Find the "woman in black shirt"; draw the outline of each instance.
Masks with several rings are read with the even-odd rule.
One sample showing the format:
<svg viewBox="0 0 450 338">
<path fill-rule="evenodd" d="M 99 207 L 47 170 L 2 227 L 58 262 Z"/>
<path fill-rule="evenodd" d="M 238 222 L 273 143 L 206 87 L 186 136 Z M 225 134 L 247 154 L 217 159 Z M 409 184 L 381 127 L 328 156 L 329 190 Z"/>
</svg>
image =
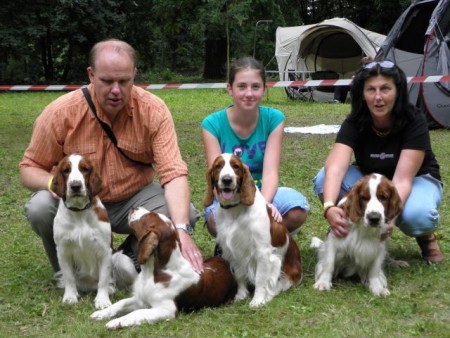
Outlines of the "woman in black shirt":
<svg viewBox="0 0 450 338">
<path fill-rule="evenodd" d="M 336 141 L 326 161 L 325 166 L 314 179 L 314 189 L 324 203 L 324 214 L 335 234 L 343 238 L 348 232 L 348 226 L 342 209 L 334 207 L 336 202 L 364 175 L 376 172 L 385 175 L 393 181 L 404 204 L 403 212 L 394 223 L 407 235 L 415 237 L 422 251 L 422 256 L 428 263 L 436 263 L 442 261 L 444 257 L 439 247 L 435 233 L 439 219 L 438 209 L 443 195 L 439 166 L 432 151 L 427 123 L 422 113 L 418 112 L 413 105 L 409 103 L 406 77 L 403 71 L 392 62 L 385 60 L 366 63 L 354 77 L 351 92 L 352 99 L 351 113 L 344 121 L 337 135 Z M 388 225 L 391 233 L 394 224 Z M 350 164 L 354 155 L 355 163 Z"/>
</svg>

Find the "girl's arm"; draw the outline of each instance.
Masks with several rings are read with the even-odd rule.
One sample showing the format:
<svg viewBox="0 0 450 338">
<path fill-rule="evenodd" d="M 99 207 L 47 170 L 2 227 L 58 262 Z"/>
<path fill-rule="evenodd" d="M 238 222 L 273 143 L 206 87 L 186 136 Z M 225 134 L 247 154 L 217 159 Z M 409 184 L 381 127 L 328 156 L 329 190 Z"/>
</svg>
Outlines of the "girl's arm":
<svg viewBox="0 0 450 338">
<path fill-rule="evenodd" d="M 216 158 L 218 156 L 221 154 L 221 149 L 218 141 L 216 137 L 214 137 L 211 133 L 206 130 L 202 128 L 202 133 L 203 141 L 205 149 L 205 153 L 207 162 L 207 166 L 209 169 Z"/>
<path fill-rule="evenodd" d="M 281 153 L 283 137 L 285 122 L 283 121 L 271 132 L 267 140 L 263 164 L 262 186 L 261 193 L 265 198 L 268 203 L 271 203 L 274 196 L 278 187 L 279 177 L 279 170 L 281 157 Z"/>
</svg>

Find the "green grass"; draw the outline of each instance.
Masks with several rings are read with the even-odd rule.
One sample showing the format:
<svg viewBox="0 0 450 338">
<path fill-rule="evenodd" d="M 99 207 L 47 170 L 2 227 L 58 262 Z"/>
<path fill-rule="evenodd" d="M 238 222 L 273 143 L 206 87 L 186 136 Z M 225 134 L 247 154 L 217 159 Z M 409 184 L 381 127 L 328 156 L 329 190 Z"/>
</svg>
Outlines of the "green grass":
<svg viewBox="0 0 450 338">
<path fill-rule="evenodd" d="M 316 254 L 309 246 L 311 236 L 324 236 L 327 226 L 321 215 L 321 205 L 313 193 L 311 179 L 323 164 L 336 135 L 287 134 L 284 141 L 283 156 L 280 172 L 283 184 L 298 189 L 308 197 L 312 207 L 312 212 L 297 238 L 303 256 L 304 278 L 302 285 L 281 294 L 261 309 L 250 309 L 247 302 L 233 304 L 217 309 L 207 309 L 191 314 L 180 314 L 176 320 L 122 330 L 118 332 L 108 332 L 104 327 L 104 322 L 91 321 L 88 316 L 94 311 L 92 295 L 84 296 L 77 305 L 61 304 L 62 290 L 55 288 L 51 281 L 52 273 L 39 238 L 33 233 L 23 213 L 23 207 L 30 193 L 19 185 L 18 164 L 29 141 L 34 120 L 43 108 L 62 93 L 0 93 L 0 267 L 0 337 L 30 336 L 35 337 L 283 337 L 450 337 L 450 272 L 448 260 L 436 266 L 427 266 L 422 262 L 417 243 L 395 230 L 390 246 L 392 255 L 410 262 L 410 268 L 386 271 L 392 296 L 385 298 L 375 298 L 362 284 L 339 278 L 330 292 L 317 292 L 312 288 Z M 172 112 L 176 125 L 181 150 L 190 170 L 189 180 L 194 204 L 201 210 L 205 189 L 206 163 L 201 139 L 200 122 L 209 113 L 230 103 L 230 98 L 224 89 L 210 90 L 166 90 L 153 92 L 165 100 Z M 280 109 L 287 115 L 287 126 L 309 126 L 319 124 L 340 124 L 349 109 L 349 105 L 334 105 L 291 101 L 287 100 L 282 89 L 271 88 L 263 103 Z M 446 190 L 441 208 L 441 246 L 448 259 L 450 233 L 448 225 L 450 221 L 450 160 L 448 149 L 450 134 L 448 130 L 433 130 L 431 134 L 434 150 L 439 161 Z M 194 237 L 204 256 L 212 255 L 214 242 L 203 227 L 203 218 L 198 223 Z M 121 291 L 114 295 L 113 302 L 128 295 Z"/>
</svg>

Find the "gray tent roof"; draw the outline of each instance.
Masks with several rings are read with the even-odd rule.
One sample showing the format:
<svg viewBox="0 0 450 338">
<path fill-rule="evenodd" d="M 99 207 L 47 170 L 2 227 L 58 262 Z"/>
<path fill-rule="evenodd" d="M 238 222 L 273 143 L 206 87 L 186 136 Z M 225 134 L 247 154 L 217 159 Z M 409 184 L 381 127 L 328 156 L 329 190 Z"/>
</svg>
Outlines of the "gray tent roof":
<svg viewBox="0 0 450 338">
<path fill-rule="evenodd" d="M 449 75 L 450 71 L 450 0 L 419 0 L 410 5 L 397 20 L 380 49 L 377 57 L 389 59 L 395 62 L 409 76 L 419 76 Z M 430 125 L 434 127 L 436 123 L 440 126 L 450 128 L 450 82 L 440 83 L 410 83 L 409 88 L 410 101 L 421 108 L 429 117 Z"/>
<path fill-rule="evenodd" d="M 286 79 L 285 73 L 289 68 L 298 71 L 318 71 L 322 70 L 333 71 L 339 74 L 341 79 L 352 75 L 360 66 L 361 57 L 365 55 L 374 57 L 378 49 L 386 36 L 367 30 L 344 18 L 333 18 L 316 24 L 291 27 L 278 27 L 276 33 L 276 47 L 275 54 L 278 64 L 281 79 Z"/>
</svg>

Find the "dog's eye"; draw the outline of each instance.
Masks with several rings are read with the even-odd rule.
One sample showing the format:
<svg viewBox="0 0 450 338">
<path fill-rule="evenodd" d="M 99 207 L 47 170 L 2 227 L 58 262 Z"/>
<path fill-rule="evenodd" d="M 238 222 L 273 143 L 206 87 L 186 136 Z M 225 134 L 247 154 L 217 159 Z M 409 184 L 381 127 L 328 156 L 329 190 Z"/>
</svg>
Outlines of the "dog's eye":
<svg viewBox="0 0 450 338">
<path fill-rule="evenodd" d="M 378 199 L 383 202 L 388 200 L 389 198 L 389 196 L 385 195 L 382 195 L 378 196 Z"/>
<path fill-rule="evenodd" d="M 90 172 L 90 168 L 86 167 L 81 167 L 80 169 L 81 173 L 86 174 L 88 174 Z"/>
<path fill-rule="evenodd" d="M 360 198 L 361 202 L 362 201 L 368 202 L 370 199 L 370 197 L 365 195 L 361 195 Z"/>
<path fill-rule="evenodd" d="M 239 170 L 240 169 L 240 165 L 238 164 L 233 164 L 232 168 L 235 170 Z"/>
</svg>

